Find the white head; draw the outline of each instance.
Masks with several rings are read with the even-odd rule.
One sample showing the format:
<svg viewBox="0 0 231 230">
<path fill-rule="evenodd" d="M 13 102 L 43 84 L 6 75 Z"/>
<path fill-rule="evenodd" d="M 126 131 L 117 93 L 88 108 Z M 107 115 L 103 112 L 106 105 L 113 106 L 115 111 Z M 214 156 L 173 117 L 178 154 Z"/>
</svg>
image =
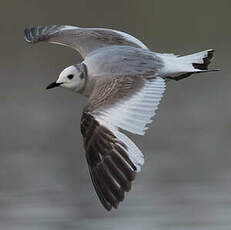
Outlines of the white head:
<svg viewBox="0 0 231 230">
<path fill-rule="evenodd" d="M 50 84 L 46 87 L 46 89 L 50 89 L 55 87 L 59 87 L 60 86 L 74 91 L 77 92 L 81 91 L 85 86 L 86 79 L 86 75 L 85 70 L 84 70 L 82 65 L 80 64 L 76 65 L 73 65 L 66 68 L 61 72 L 57 81 Z"/>
</svg>

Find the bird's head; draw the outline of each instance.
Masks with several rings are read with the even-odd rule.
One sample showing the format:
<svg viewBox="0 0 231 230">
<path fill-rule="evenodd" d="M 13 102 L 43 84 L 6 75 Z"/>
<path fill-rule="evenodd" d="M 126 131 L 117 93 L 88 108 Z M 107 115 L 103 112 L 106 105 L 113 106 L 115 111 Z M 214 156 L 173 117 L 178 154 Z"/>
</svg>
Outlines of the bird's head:
<svg viewBox="0 0 231 230">
<path fill-rule="evenodd" d="M 57 80 L 58 81 L 53 82 L 46 87 L 46 89 L 49 89 L 61 86 L 62 87 L 69 89 L 73 91 L 78 92 L 82 90 L 85 86 L 86 78 L 86 73 L 84 68 L 86 68 L 87 67 L 83 66 L 85 64 L 81 64 L 77 65 L 73 65 L 66 68 L 61 72 Z"/>
</svg>

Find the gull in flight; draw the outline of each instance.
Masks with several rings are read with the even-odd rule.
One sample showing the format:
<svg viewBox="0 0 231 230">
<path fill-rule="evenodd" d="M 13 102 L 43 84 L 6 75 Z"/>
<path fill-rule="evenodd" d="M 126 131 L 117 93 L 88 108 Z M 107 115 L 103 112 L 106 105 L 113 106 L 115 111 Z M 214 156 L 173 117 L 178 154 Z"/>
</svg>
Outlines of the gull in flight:
<svg viewBox="0 0 231 230">
<path fill-rule="evenodd" d="M 69 66 L 62 71 L 56 81 L 47 86 L 47 89 L 58 87 L 63 87 L 88 97 L 88 102 L 83 111 L 81 121 L 81 129 L 88 166 L 93 185 L 103 206 L 109 211 L 113 208 L 117 208 L 120 202 L 124 200 L 125 195 L 131 188 L 132 183 L 144 162 L 143 152 L 121 131 L 125 130 L 133 134 L 144 135 L 155 114 L 166 87 L 166 82 L 170 80 L 180 80 L 197 73 L 203 73 L 216 70 L 207 70 L 214 53 L 213 49 L 206 50 L 198 53 L 184 56 L 153 52 L 139 40 L 129 34 L 111 29 L 97 28 L 83 28 L 64 25 L 60 26 L 54 25 L 52 26 L 39 26 L 25 29 L 24 34 L 25 41 L 33 44 L 41 41 L 58 44 L 70 47 L 79 52 L 83 59 L 82 63 Z"/>
</svg>

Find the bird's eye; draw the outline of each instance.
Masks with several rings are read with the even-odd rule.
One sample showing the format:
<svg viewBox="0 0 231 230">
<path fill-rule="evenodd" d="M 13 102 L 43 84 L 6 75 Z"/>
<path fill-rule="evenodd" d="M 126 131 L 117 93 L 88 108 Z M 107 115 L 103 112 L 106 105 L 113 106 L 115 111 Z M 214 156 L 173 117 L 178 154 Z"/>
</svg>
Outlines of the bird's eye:
<svg viewBox="0 0 231 230">
<path fill-rule="evenodd" d="M 67 78 L 71 80 L 72 78 L 73 80 L 74 75 L 72 74 L 68 75 Z"/>
</svg>

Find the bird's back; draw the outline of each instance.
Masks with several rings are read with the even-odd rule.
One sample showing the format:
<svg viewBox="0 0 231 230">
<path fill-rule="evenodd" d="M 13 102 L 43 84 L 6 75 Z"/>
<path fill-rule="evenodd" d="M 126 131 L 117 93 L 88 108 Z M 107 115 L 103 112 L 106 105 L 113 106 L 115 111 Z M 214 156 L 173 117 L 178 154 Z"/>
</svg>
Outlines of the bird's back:
<svg viewBox="0 0 231 230">
<path fill-rule="evenodd" d="M 136 75 L 144 76 L 153 75 L 162 65 L 161 59 L 156 56 L 153 52 L 139 48 L 128 46 L 110 46 L 108 47 L 101 48 L 93 52 L 86 56 L 84 62 L 87 66 L 88 70 L 88 74 L 91 76 L 113 76 Z"/>
</svg>

